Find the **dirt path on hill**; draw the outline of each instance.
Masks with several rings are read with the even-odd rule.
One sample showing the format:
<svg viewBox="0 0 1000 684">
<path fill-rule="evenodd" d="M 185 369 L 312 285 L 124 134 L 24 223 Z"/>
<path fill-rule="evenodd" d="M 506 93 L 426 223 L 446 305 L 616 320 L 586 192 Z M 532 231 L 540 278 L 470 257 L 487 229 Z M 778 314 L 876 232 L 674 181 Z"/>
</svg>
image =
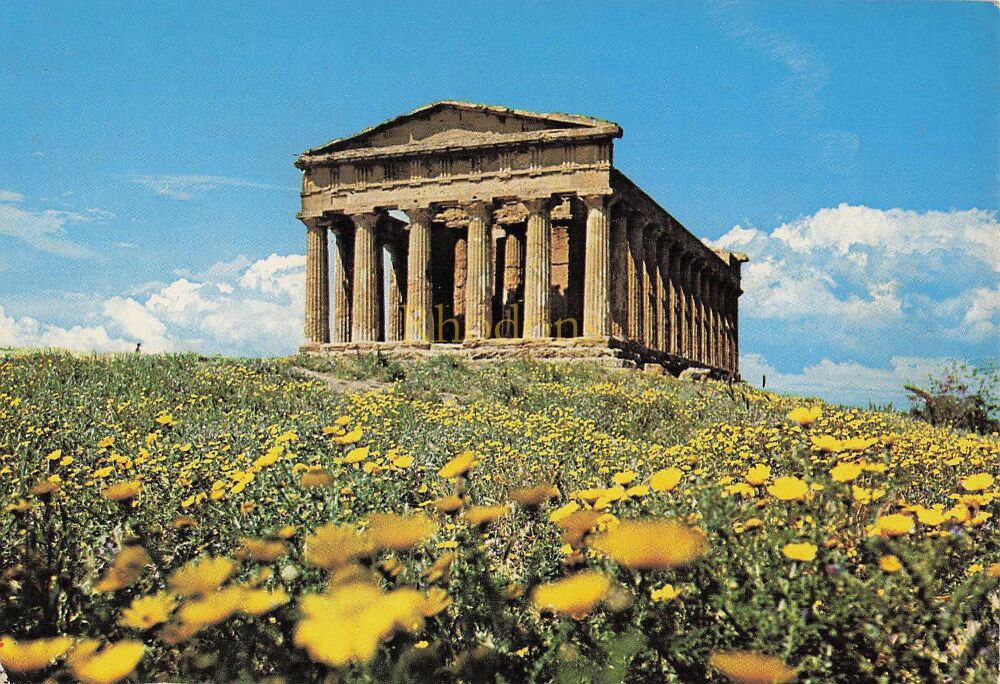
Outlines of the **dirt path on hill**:
<svg viewBox="0 0 1000 684">
<path fill-rule="evenodd" d="M 298 366 L 290 366 L 296 373 L 325 383 L 333 391 L 343 393 L 360 393 L 372 390 L 385 388 L 392 384 L 373 379 L 356 380 L 340 378 L 332 374 L 316 371 Z"/>
<path fill-rule="evenodd" d="M 333 392 L 349 394 L 361 393 L 373 390 L 385 390 L 393 384 L 375 379 L 355 380 L 341 378 L 329 373 L 325 373 L 298 366 L 292 365 L 292 370 L 299 375 L 323 382 Z M 453 405 L 458 403 L 458 396 L 449 392 L 438 392 L 437 394 L 443 404 Z"/>
</svg>

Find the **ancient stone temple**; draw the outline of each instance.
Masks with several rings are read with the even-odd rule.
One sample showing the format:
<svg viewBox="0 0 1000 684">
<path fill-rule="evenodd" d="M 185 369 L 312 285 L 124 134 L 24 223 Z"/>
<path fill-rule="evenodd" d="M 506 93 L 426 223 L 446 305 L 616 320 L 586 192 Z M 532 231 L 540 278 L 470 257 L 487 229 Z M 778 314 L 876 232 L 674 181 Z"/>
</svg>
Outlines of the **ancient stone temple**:
<svg viewBox="0 0 1000 684">
<path fill-rule="evenodd" d="M 372 351 L 405 355 L 442 351 L 483 359 L 527 355 L 542 358 L 592 358 L 663 364 L 674 372 L 688 366 L 708 367 L 721 376 L 738 376 L 738 304 L 742 255 L 712 249 L 701 242 L 613 165 L 613 141 L 623 133 L 616 123 L 579 115 L 543 114 L 446 100 L 431 104 L 353 135 L 305 151 L 295 163 L 303 172 L 301 219 L 307 228 L 305 352 Z"/>
</svg>

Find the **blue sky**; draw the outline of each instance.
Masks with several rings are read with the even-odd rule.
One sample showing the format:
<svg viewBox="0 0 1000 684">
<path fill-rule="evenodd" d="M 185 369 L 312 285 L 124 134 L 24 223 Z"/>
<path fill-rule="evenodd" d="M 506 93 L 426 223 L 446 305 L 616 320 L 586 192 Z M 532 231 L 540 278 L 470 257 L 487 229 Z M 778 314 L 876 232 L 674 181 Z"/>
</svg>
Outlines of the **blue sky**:
<svg viewBox="0 0 1000 684">
<path fill-rule="evenodd" d="M 566 111 L 613 119 L 625 128 L 614 162 L 700 237 L 750 254 L 741 309 L 741 348 L 745 375 L 754 382 L 766 372 L 769 386 L 859 403 L 899 400 L 902 380 L 923 378 L 943 357 L 996 357 L 1000 319 L 998 192 L 1000 25 L 994 4 L 967 2 L 496 3 L 471 10 L 468 3 L 133 3 L 7 2 L 0 15 L 0 345 L 58 344 L 78 348 L 117 349 L 143 338 L 148 348 L 255 354 L 290 353 L 300 337 L 303 228 L 295 219 L 299 173 L 292 165 L 297 152 L 439 99 L 460 99 L 541 111 Z"/>
</svg>

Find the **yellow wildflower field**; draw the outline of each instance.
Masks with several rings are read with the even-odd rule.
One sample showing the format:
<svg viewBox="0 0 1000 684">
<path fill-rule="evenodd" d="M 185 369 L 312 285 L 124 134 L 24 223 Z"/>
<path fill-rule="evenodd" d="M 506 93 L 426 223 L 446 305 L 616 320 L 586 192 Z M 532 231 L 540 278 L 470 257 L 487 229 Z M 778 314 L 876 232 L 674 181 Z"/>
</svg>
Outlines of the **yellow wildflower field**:
<svg viewBox="0 0 1000 684">
<path fill-rule="evenodd" d="M 230 680 L 461 681 L 851 682 L 996 681 L 1000 553 L 996 521 L 1000 439 L 936 428 L 889 410 L 859 410 L 712 381 L 703 384 L 591 366 L 512 363 L 470 368 L 446 358 L 397 365 L 374 358 L 242 360 L 185 355 L 84 357 L 34 351 L 0 358 L 0 630 L 0 664 L 15 681 Z"/>
</svg>

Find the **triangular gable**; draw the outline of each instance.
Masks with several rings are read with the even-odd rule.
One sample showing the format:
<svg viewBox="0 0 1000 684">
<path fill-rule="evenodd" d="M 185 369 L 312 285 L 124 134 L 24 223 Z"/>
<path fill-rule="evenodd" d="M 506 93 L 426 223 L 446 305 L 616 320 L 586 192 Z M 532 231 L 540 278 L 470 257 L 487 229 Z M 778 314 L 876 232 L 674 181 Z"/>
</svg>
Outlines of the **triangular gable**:
<svg viewBox="0 0 1000 684">
<path fill-rule="evenodd" d="M 615 123 L 584 116 L 561 114 L 541 114 L 495 106 L 452 101 L 442 101 L 425 106 L 362 131 L 352 136 L 334 140 L 319 147 L 308 150 L 303 155 L 319 155 L 345 150 L 388 147 L 419 143 L 447 143 L 462 140 L 471 142 L 502 138 L 506 136 L 556 129 L 601 129 L 620 136 L 620 128 Z"/>
</svg>

